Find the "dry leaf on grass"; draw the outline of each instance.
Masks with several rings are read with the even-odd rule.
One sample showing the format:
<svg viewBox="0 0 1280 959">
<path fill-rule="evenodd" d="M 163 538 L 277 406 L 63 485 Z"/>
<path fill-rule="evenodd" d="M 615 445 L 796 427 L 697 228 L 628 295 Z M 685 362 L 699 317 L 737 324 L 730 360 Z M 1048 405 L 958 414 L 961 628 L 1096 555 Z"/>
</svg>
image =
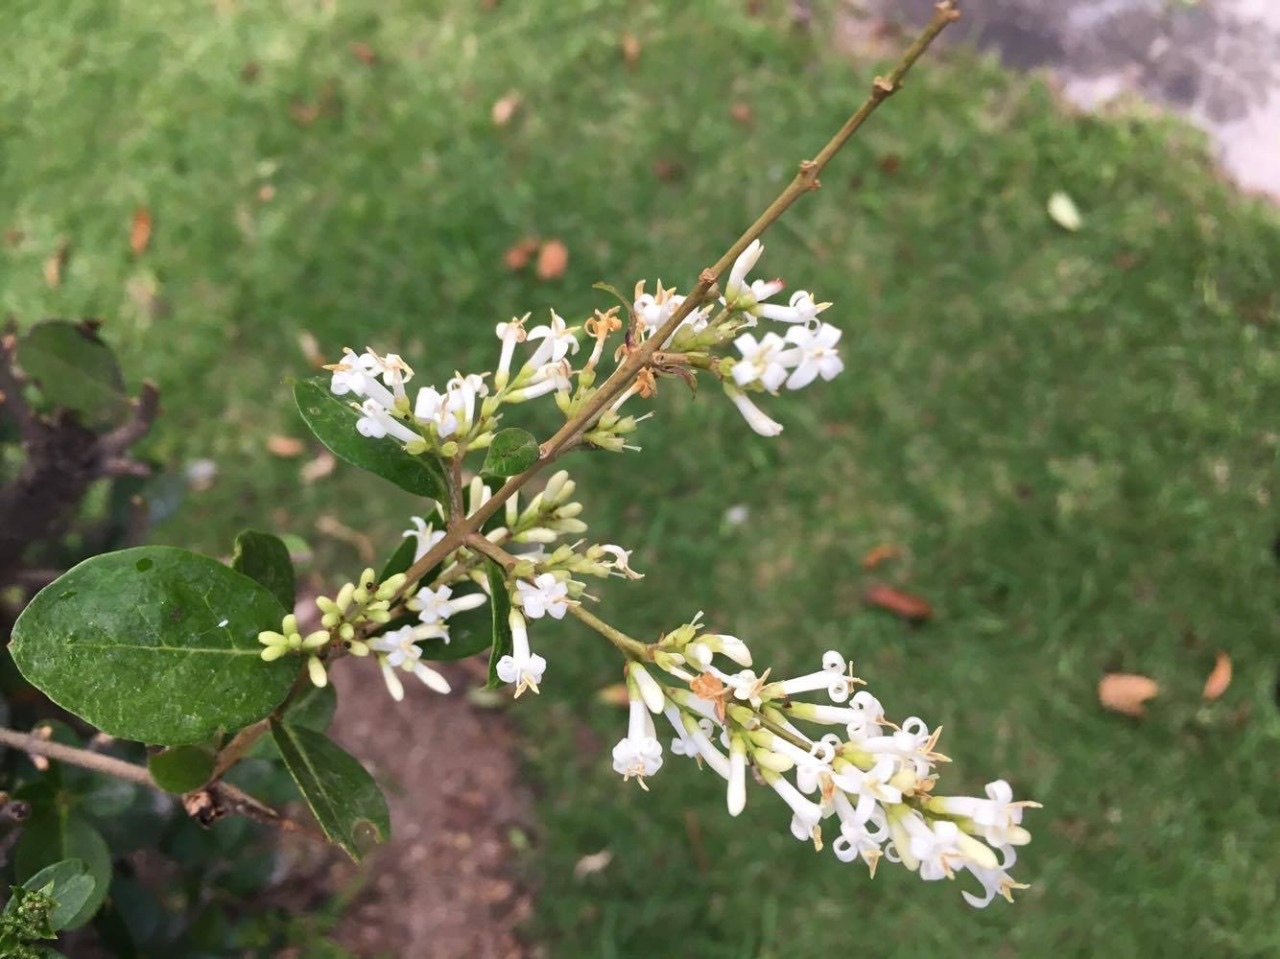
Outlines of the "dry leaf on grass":
<svg viewBox="0 0 1280 959">
<path fill-rule="evenodd" d="M 1223 695 L 1232 681 L 1232 662 L 1228 654 L 1224 652 L 1219 652 L 1213 669 L 1207 679 L 1203 689 L 1203 698 L 1207 701 L 1215 701 Z"/>
<path fill-rule="evenodd" d="M 868 570 L 875 569 L 886 561 L 898 557 L 900 553 L 900 548 L 893 544 L 883 543 L 874 547 L 865 554 L 862 560 L 862 567 Z"/>
<path fill-rule="evenodd" d="M 522 103 L 522 97 L 518 92 L 512 91 L 495 101 L 491 109 L 491 119 L 494 125 L 498 127 L 506 126 L 511 120 Z"/>
<path fill-rule="evenodd" d="M 523 270 L 528 264 L 533 254 L 537 252 L 540 244 L 538 238 L 524 237 L 514 244 L 504 253 L 504 262 L 508 269 L 515 271 Z"/>
<path fill-rule="evenodd" d="M 1078 231 L 1084 223 L 1078 208 L 1070 196 L 1064 192 L 1058 191 L 1051 196 L 1047 204 L 1047 211 L 1050 217 L 1057 225 L 1066 230 L 1072 232 Z"/>
<path fill-rule="evenodd" d="M 566 271 L 569 255 L 568 250 L 564 243 L 557 239 L 552 239 L 543 244 L 539 252 L 536 268 L 537 277 L 545 282 L 563 277 Z"/>
<path fill-rule="evenodd" d="M 63 271 L 69 257 L 70 246 L 68 242 L 60 241 L 54 252 L 46 261 L 43 268 L 44 278 L 47 285 L 52 288 L 60 287 Z"/>
<path fill-rule="evenodd" d="M 612 852 L 607 848 L 597 853 L 585 855 L 578 860 L 573 869 L 573 875 L 576 880 L 580 881 L 588 876 L 602 871 L 611 863 L 613 856 Z"/>
<path fill-rule="evenodd" d="M 352 55 L 362 63 L 369 66 L 376 64 L 377 60 L 377 55 L 371 46 L 365 42 L 356 41 L 351 44 L 350 48 Z"/>
<path fill-rule="evenodd" d="M 336 460 L 327 450 L 322 452 L 302 466 L 299 472 L 300 479 L 304 484 L 309 485 L 332 474 L 336 466 Z"/>
<path fill-rule="evenodd" d="M 130 238 L 130 250 L 135 256 L 140 255 L 148 248 L 152 230 L 152 217 L 150 211 L 141 207 L 134 211 L 131 223 Z"/>
<path fill-rule="evenodd" d="M 621 707 L 629 706 L 630 698 L 626 685 L 622 683 L 616 683 L 605 686 L 598 690 L 595 697 L 597 701 L 605 705 Z"/>
<path fill-rule="evenodd" d="M 634 34 L 627 32 L 622 35 L 620 43 L 621 52 L 625 63 L 629 65 L 634 65 L 639 59 L 642 49 L 640 41 Z"/>
<path fill-rule="evenodd" d="M 1144 703 L 1158 694 L 1158 684 L 1148 677 L 1136 674 L 1113 673 L 1105 675 L 1099 682 L 1097 692 L 1099 701 L 1105 709 L 1133 716 L 1141 716 L 1144 712 Z"/>
<path fill-rule="evenodd" d="M 864 592 L 864 602 L 893 613 L 910 622 L 924 622 L 934 617 L 931 605 L 922 598 L 885 585 L 873 585 Z"/>
<path fill-rule="evenodd" d="M 730 110 L 731 119 L 743 126 L 748 127 L 752 125 L 754 118 L 753 110 L 750 104 L 744 101 L 737 101 L 732 104 Z"/>
<path fill-rule="evenodd" d="M 296 457 L 302 454 L 305 448 L 303 441 L 294 437 L 277 434 L 273 434 L 267 438 L 266 447 L 269 452 L 277 457 L 288 458 Z"/>
</svg>

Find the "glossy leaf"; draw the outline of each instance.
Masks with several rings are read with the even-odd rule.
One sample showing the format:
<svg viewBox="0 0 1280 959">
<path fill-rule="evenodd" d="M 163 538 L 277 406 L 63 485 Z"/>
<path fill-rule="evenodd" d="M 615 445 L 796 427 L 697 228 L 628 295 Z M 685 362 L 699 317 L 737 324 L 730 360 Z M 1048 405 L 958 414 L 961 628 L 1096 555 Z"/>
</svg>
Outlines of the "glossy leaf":
<svg viewBox="0 0 1280 959">
<path fill-rule="evenodd" d="M 47 893 L 58 903 L 49 914 L 50 926 L 54 932 L 67 927 L 85 906 L 96 891 L 95 881 L 86 862 L 77 858 L 68 858 L 41 869 L 22 884 L 31 891 L 41 891 L 48 887 Z"/>
<path fill-rule="evenodd" d="M 417 540 L 413 537 L 406 537 L 387 560 L 379 576 L 379 582 L 383 582 L 392 576 L 406 571 L 412 565 L 417 546 Z"/>
<path fill-rule="evenodd" d="M 97 556 L 83 562 L 40 592 L 25 609 L 14 628 L 10 652 L 25 677 L 55 702 L 113 736 L 164 745 L 200 742 L 221 731 L 237 729 L 265 717 L 287 694 L 298 668 L 292 656 L 267 664 L 260 659 L 259 631 L 278 628 L 285 610 L 267 589 L 208 557 L 171 547 L 142 547 Z"/>
<path fill-rule="evenodd" d="M 215 751 L 207 744 L 197 745 L 182 745 L 169 748 L 148 756 L 148 767 L 152 777 L 158 786 L 169 793 L 182 794 L 203 786 L 210 779 L 215 763 Z"/>
<path fill-rule="evenodd" d="M 487 560 L 487 569 L 491 600 L 489 605 L 491 614 L 491 647 L 487 687 L 491 689 L 499 687 L 502 683 L 497 674 L 497 664 L 503 656 L 511 654 L 513 649 L 513 639 L 509 623 L 510 601 L 503 569 L 492 560 Z"/>
<path fill-rule="evenodd" d="M 75 912 L 61 918 L 60 928 L 76 928 L 87 922 L 97 910 L 108 892 L 112 866 L 110 852 L 104 839 L 86 819 L 57 802 L 39 806 L 26 824 L 14 851 L 15 876 L 24 884 L 46 868 L 70 859 L 82 860 L 93 883 L 92 890 Z"/>
<path fill-rule="evenodd" d="M 272 534 L 253 530 L 245 530 L 237 536 L 232 562 L 232 569 L 252 579 L 272 593 L 287 612 L 292 612 L 295 604 L 295 574 L 288 548 L 280 538 Z"/>
<path fill-rule="evenodd" d="M 389 437 L 373 438 L 360 435 L 355 426 L 360 415 L 347 403 L 330 393 L 326 385 L 316 379 L 299 381 L 294 384 L 294 398 L 302 417 L 315 436 L 339 459 L 375 474 L 414 494 L 438 500 L 444 499 L 447 495 L 443 469 L 439 461 L 429 454 L 415 456 L 407 453 L 397 441 Z"/>
<path fill-rule="evenodd" d="M 528 469 L 537 462 L 539 454 L 539 446 L 535 437 L 527 431 L 517 428 L 508 428 L 500 431 L 495 435 L 487 451 L 481 472 L 485 475 L 504 478 L 517 475 Z"/>
<path fill-rule="evenodd" d="M 123 421 L 129 413 L 130 405 L 121 371 L 113 352 L 99 337 L 92 325 L 61 320 L 51 320 L 35 324 L 23 337 L 18 350 L 20 366 L 27 375 L 38 382 L 43 397 L 54 406 L 76 411 L 87 426 L 106 427 Z"/>
<path fill-rule="evenodd" d="M 286 766 L 325 834 L 357 861 L 372 843 L 386 840 L 390 833 L 389 811 L 383 794 L 372 777 L 357 760 L 322 733 L 272 721 L 272 735 Z"/>
</svg>

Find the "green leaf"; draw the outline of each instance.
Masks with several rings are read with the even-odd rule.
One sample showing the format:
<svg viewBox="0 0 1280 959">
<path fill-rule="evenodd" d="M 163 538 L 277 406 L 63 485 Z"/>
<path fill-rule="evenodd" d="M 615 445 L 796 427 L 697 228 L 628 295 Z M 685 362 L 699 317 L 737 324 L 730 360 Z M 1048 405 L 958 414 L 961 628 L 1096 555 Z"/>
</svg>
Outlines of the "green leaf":
<svg viewBox="0 0 1280 959">
<path fill-rule="evenodd" d="M 503 656 L 511 654 L 513 649 L 513 639 L 509 623 L 510 601 L 504 571 L 496 562 L 487 559 L 487 569 L 491 600 L 490 604 L 491 614 L 492 643 L 490 655 L 487 688 L 493 689 L 503 685 L 497 674 L 497 664 Z"/>
<path fill-rule="evenodd" d="M 28 889 L 34 891 L 45 891 L 58 903 L 49 915 L 50 926 L 54 932 L 67 927 L 85 906 L 96 891 L 95 881 L 86 862 L 78 858 L 69 858 L 50 865 L 40 870 L 23 884 Z"/>
<path fill-rule="evenodd" d="M 198 788 L 208 782 L 215 764 L 215 751 L 207 744 L 181 745 L 165 749 L 148 756 L 148 767 L 152 777 L 158 786 L 169 793 L 182 794 Z"/>
<path fill-rule="evenodd" d="M 232 569 L 254 580 L 273 594 L 287 612 L 292 612 L 295 604 L 295 576 L 292 561 L 287 547 L 280 538 L 269 533 L 246 529 L 237 536 L 232 562 Z"/>
<path fill-rule="evenodd" d="M 87 426 L 106 427 L 120 423 L 128 416 L 130 404 L 121 372 L 113 351 L 99 338 L 92 324 L 55 320 L 35 324 L 22 339 L 18 351 L 20 365 L 28 376 L 39 382 L 42 395 L 51 404 L 76 411 Z"/>
<path fill-rule="evenodd" d="M 519 428 L 508 428 L 500 431 L 495 435 L 488 449 L 481 471 L 486 476 L 506 478 L 524 472 L 537 462 L 539 454 L 539 446 L 535 437 L 527 431 Z"/>
<path fill-rule="evenodd" d="M 58 704 L 113 736 L 164 745 L 201 742 L 221 731 L 241 728 L 266 716 L 285 697 L 297 672 L 297 661 L 289 656 L 268 664 L 260 659 L 259 631 L 278 628 L 285 612 L 276 598 L 261 585 L 207 557 L 172 547 L 142 547 L 96 556 L 78 565 L 35 596 L 14 626 L 10 652 L 24 676 Z"/>
<path fill-rule="evenodd" d="M 327 386 L 317 379 L 297 381 L 294 385 L 295 402 L 304 420 L 315 436 L 336 456 L 348 463 L 373 473 L 414 494 L 438 500 L 447 499 L 447 489 L 442 466 L 436 458 L 428 454 L 414 456 L 406 452 L 399 443 L 390 437 L 374 438 L 363 436 L 356 430 L 357 411 L 329 392 Z"/>
<path fill-rule="evenodd" d="M 333 683 L 320 687 L 308 684 L 286 707 L 282 719 L 287 725 L 301 727 L 322 733 L 330 727 L 337 708 L 337 694 Z M 272 738 L 264 736 L 257 741 L 249 752 L 249 756 L 266 760 L 276 760 L 280 758 Z"/>
<path fill-rule="evenodd" d="M 390 816 L 384 796 L 372 777 L 357 760 L 321 733 L 272 721 L 272 735 L 287 767 L 325 834 L 357 861 L 372 842 L 386 841 L 390 834 Z"/>
<path fill-rule="evenodd" d="M 39 807 L 28 821 L 14 851 L 15 876 L 25 884 L 44 869 L 69 859 L 82 860 L 93 883 L 93 888 L 77 910 L 58 927 L 72 929 L 85 924 L 99 908 L 108 891 L 112 868 L 110 852 L 104 839 L 87 820 L 60 804 L 48 804 Z"/>
<path fill-rule="evenodd" d="M 415 537 L 406 537 L 388 559 L 381 572 L 378 582 L 384 582 L 393 575 L 407 571 L 413 562 L 418 542 Z"/>
</svg>

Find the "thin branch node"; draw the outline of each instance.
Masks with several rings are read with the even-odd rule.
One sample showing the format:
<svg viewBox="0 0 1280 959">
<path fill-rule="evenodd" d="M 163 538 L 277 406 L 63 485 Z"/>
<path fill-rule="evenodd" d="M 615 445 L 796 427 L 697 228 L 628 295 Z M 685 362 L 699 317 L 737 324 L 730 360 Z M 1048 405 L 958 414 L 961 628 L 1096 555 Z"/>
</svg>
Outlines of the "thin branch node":
<svg viewBox="0 0 1280 959">
<path fill-rule="evenodd" d="M 886 97 L 893 94 L 899 87 L 890 79 L 880 76 L 876 76 L 873 82 L 873 89 L 876 93 Z"/>
</svg>

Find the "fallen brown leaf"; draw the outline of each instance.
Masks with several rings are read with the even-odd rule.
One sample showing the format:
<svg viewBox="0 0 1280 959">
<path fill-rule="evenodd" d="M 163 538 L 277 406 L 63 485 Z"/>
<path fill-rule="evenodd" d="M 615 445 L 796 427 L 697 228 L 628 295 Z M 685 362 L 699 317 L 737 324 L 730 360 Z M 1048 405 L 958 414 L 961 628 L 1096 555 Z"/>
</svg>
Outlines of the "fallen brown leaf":
<svg viewBox="0 0 1280 959">
<path fill-rule="evenodd" d="M 615 683 L 603 687 L 598 690 L 595 697 L 597 701 L 605 705 L 621 707 L 629 706 L 630 698 L 626 685 L 622 683 Z"/>
<path fill-rule="evenodd" d="M 139 207 L 133 214 L 130 233 L 130 250 L 136 256 L 140 255 L 148 248 L 152 230 L 152 217 L 150 211 L 144 207 Z"/>
<path fill-rule="evenodd" d="M 754 113 L 750 104 L 743 101 L 737 101 L 732 104 L 730 110 L 730 115 L 733 120 L 743 126 L 751 126 L 754 119 Z"/>
<path fill-rule="evenodd" d="M 1207 679 L 1203 689 L 1203 698 L 1207 701 L 1214 701 L 1222 696 L 1232 681 L 1232 662 L 1228 654 L 1220 651 L 1217 655 L 1215 665 Z"/>
<path fill-rule="evenodd" d="M 44 278 L 48 287 L 55 288 L 60 287 L 63 271 L 69 257 L 70 244 L 66 241 L 60 241 L 54 252 L 45 262 L 43 269 Z"/>
<path fill-rule="evenodd" d="M 377 60 L 377 54 L 369 44 L 357 41 L 351 44 L 350 49 L 352 54 L 363 64 L 371 66 L 376 64 Z"/>
<path fill-rule="evenodd" d="M 1144 703 L 1158 694 L 1158 684 L 1148 677 L 1136 674 L 1111 673 L 1104 676 L 1099 682 L 1097 692 L 1099 701 L 1105 709 L 1133 716 L 1141 716 L 1144 712 Z"/>
<path fill-rule="evenodd" d="M 886 561 L 898 557 L 901 550 L 894 544 L 883 543 L 874 547 L 865 554 L 862 560 L 863 568 L 869 570 L 876 568 Z"/>
<path fill-rule="evenodd" d="M 273 434 L 267 438 L 266 445 L 268 451 L 275 456 L 286 458 L 291 458 L 301 455 L 305 448 L 304 442 L 294 437 L 277 434 Z"/>
<path fill-rule="evenodd" d="M 506 126 L 511 120 L 522 103 L 522 97 L 518 92 L 512 91 L 495 101 L 491 109 L 491 119 L 494 125 L 500 127 Z"/>
<path fill-rule="evenodd" d="M 524 237 L 511 246 L 504 255 L 504 262 L 508 269 L 515 271 L 521 270 L 527 266 L 530 259 L 539 248 L 540 242 L 537 238 Z"/>
<path fill-rule="evenodd" d="M 558 279 L 564 276 L 567 267 L 569 255 L 568 250 L 564 243 L 557 239 L 552 239 L 543 244 L 539 252 L 536 267 L 536 272 L 539 279 L 546 281 Z"/>
<path fill-rule="evenodd" d="M 304 464 L 300 470 L 299 475 L 302 482 L 308 485 L 332 474 L 336 466 L 336 459 L 327 451 L 323 451 L 313 459 Z"/>
<path fill-rule="evenodd" d="M 597 853 L 585 855 L 578 860 L 573 869 L 574 880 L 580 881 L 591 875 L 602 871 L 611 863 L 613 856 L 612 852 L 606 848 Z"/>
<path fill-rule="evenodd" d="M 655 177 L 664 182 L 672 182 L 682 179 L 685 171 L 683 164 L 676 160 L 658 159 L 652 165 L 652 170 Z"/>
<path fill-rule="evenodd" d="M 933 617 L 933 610 L 930 604 L 921 598 L 886 585 L 873 585 L 864 592 L 864 602 L 893 613 L 908 621 L 917 622 L 927 621 Z"/>
<path fill-rule="evenodd" d="M 627 32 L 622 35 L 620 43 L 620 47 L 624 62 L 628 65 L 633 65 L 638 62 L 642 49 L 640 41 L 634 34 Z"/>
</svg>

